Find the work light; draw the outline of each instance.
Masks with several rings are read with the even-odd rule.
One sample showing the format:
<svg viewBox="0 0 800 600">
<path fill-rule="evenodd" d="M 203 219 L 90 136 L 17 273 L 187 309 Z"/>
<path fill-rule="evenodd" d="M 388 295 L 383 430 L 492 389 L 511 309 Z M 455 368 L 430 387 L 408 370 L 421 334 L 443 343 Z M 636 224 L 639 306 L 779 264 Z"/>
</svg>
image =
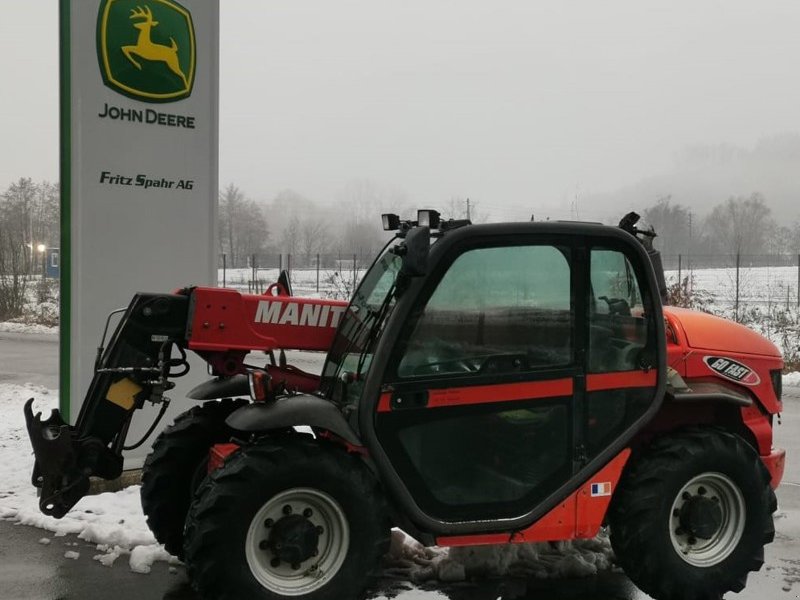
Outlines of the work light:
<svg viewBox="0 0 800 600">
<path fill-rule="evenodd" d="M 398 214 L 387 213 L 382 215 L 382 219 L 383 229 L 386 231 L 391 231 L 398 230 L 400 226 L 400 219 Z"/>
<path fill-rule="evenodd" d="M 438 229 L 440 224 L 440 212 L 433 210 L 428 209 L 424 210 L 418 210 L 417 217 L 418 226 L 427 227 L 431 229 Z"/>
</svg>

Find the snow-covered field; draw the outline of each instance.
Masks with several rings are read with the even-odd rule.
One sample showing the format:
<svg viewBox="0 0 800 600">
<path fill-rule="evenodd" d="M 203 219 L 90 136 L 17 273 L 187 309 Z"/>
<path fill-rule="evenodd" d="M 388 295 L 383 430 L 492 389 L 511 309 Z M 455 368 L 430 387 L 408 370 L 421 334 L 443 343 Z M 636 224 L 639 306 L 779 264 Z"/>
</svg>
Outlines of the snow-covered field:
<svg viewBox="0 0 800 600">
<path fill-rule="evenodd" d="M 117 492 L 85 497 L 61 520 L 40 514 L 36 493 L 30 481 L 33 459 L 22 412 L 23 403 L 30 397 L 37 398 L 33 412 L 42 411 L 45 418 L 57 403 L 57 392 L 36 386 L 4 384 L 0 386 L 0 518 L 46 530 L 39 543 L 50 544 L 54 539 L 74 533 L 80 539 L 95 545 L 93 557 L 101 565 L 110 566 L 119 559 L 127 561 L 131 570 L 147 574 L 155 560 L 178 564 L 157 542 L 148 528 L 140 506 L 139 486 L 132 486 Z M 595 539 L 570 543 L 472 547 L 453 549 L 425 548 L 398 529 L 392 535 L 392 547 L 385 561 L 385 577 L 411 583 L 435 581 L 458 582 L 473 576 L 497 576 L 512 575 L 539 578 L 576 577 L 593 575 L 611 567 L 611 548 L 604 534 Z M 67 546 L 64 558 L 78 558 L 78 552 L 74 546 Z"/>
</svg>

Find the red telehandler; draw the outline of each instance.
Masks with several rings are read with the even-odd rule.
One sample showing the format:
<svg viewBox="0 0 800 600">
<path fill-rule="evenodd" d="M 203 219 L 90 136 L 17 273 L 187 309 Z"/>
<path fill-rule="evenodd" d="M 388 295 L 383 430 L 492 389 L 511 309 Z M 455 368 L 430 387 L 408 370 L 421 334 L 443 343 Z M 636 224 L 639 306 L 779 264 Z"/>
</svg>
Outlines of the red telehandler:
<svg viewBox="0 0 800 600">
<path fill-rule="evenodd" d="M 188 371 L 187 350 L 207 360 L 212 378 L 191 391 L 190 398 L 205 401 L 181 415 L 157 439 L 143 469 L 142 504 L 155 538 L 184 560 L 194 585 L 205 598 L 339 600 L 361 596 L 388 548 L 391 526 L 401 527 L 426 545 L 452 546 L 592 538 L 607 524 L 618 562 L 637 586 L 658 600 L 711 600 L 744 587 L 748 573 L 762 567 L 764 545 L 774 538 L 775 492 L 783 474 L 784 451 L 773 448 L 773 421 L 781 409 L 782 356 L 771 342 L 741 325 L 702 313 L 662 306 L 666 286 L 652 231 L 637 230 L 634 212 L 615 227 L 583 223 L 516 223 L 473 225 L 466 221 L 443 221 L 435 211 L 420 211 L 415 222 L 384 214 L 384 228 L 396 233 L 365 274 L 349 303 L 292 297 L 286 277 L 262 295 L 243 295 L 233 290 L 195 287 L 168 294 L 136 294 L 98 358 L 93 379 L 75 425 L 67 425 L 56 411 L 45 421 L 26 404 L 25 413 L 36 460 L 33 476 L 43 512 L 60 518 L 87 492 L 89 476 L 118 477 L 131 416 L 148 402 L 165 407 L 172 380 Z M 284 349 L 328 351 L 320 377 L 286 365 Z M 266 365 L 248 363 L 251 351 L 266 351 Z"/>
</svg>

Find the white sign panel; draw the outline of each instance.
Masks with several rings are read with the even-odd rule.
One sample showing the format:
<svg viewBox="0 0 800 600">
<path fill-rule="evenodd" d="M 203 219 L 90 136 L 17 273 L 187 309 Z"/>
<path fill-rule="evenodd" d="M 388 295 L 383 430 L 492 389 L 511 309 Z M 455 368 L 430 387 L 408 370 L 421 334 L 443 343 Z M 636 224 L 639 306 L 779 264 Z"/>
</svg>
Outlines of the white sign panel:
<svg viewBox="0 0 800 600">
<path fill-rule="evenodd" d="M 74 423 L 92 377 L 94 358 L 108 312 L 126 306 L 137 291 L 168 292 L 185 285 L 214 285 L 216 281 L 216 254 L 215 250 L 218 154 L 218 43 L 219 3 L 212 0 L 62 0 L 62 236 L 61 408 Z M 127 440 L 134 441 L 145 431 L 157 409 L 146 408 L 137 414 Z M 126 466 L 136 466 L 150 447 L 146 444 L 127 460 Z M 183 380 L 169 395 L 176 399 L 185 395 L 190 382 Z M 206 371 L 194 361 L 194 382 Z M 185 402 L 175 402 L 171 413 L 189 408 Z"/>
</svg>

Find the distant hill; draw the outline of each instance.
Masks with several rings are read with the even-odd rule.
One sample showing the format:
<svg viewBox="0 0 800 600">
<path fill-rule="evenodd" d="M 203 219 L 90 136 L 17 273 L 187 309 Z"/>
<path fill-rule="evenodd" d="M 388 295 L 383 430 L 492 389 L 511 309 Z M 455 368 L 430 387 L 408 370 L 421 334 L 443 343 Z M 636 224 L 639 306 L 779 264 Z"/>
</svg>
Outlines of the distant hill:
<svg viewBox="0 0 800 600">
<path fill-rule="evenodd" d="M 671 196 L 673 202 L 691 207 L 694 213 L 704 217 L 713 206 L 732 196 L 747 196 L 754 192 L 761 192 L 777 221 L 790 222 L 800 219 L 800 133 L 790 133 L 762 139 L 751 149 L 726 144 L 689 146 L 677 154 L 673 166 L 669 171 L 651 176 L 612 192 L 588 194 L 582 199 L 582 205 L 601 205 L 607 210 L 617 207 L 621 210 L 639 207 L 638 211 L 654 203 L 658 197 Z"/>
</svg>

